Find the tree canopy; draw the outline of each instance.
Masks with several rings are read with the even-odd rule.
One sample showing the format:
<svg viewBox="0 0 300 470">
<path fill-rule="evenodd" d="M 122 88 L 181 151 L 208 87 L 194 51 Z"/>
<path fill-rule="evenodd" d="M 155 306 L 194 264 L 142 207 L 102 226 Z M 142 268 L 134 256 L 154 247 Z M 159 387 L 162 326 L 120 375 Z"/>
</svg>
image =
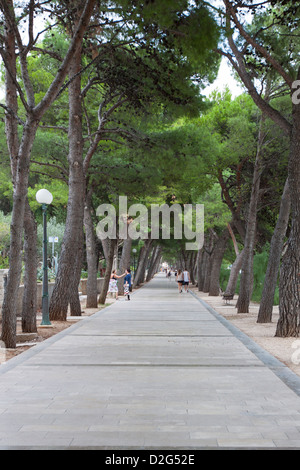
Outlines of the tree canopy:
<svg viewBox="0 0 300 470">
<path fill-rule="evenodd" d="M 283 225 L 276 262 L 281 262 L 280 301 L 281 318 L 278 335 L 299 334 L 296 303 L 289 300 L 290 289 L 299 291 L 295 274 L 299 260 L 292 256 L 298 236 L 299 188 L 299 110 L 291 101 L 293 83 L 299 76 L 299 2 L 270 0 L 266 2 L 224 0 L 220 2 L 177 0 L 120 0 L 99 2 L 95 0 L 42 2 L 0 0 L 0 49 L 5 98 L 1 104 L 6 140 L 2 137 L 0 143 L 1 158 L 0 209 L 3 213 L 3 263 L 9 266 L 10 273 L 3 309 L 3 340 L 13 348 L 15 343 L 14 303 L 22 269 L 22 250 L 39 253 L 35 246 L 28 248 L 29 232 L 36 233 L 35 222 L 41 223 L 41 210 L 35 199 L 36 190 L 46 186 L 54 195 L 54 204 L 47 209 L 52 221 L 65 228 L 60 247 L 60 262 L 50 309 L 53 319 L 65 314 L 69 304 L 73 314 L 79 313 L 78 284 L 83 265 L 90 273 L 89 282 L 96 277 L 99 254 L 105 259 L 108 277 L 114 261 L 121 254 L 122 263 L 130 262 L 130 241 L 120 238 L 113 243 L 96 240 L 97 207 L 104 203 L 118 204 L 118 196 L 127 195 L 129 204 L 144 204 L 149 211 L 152 204 L 169 205 L 205 204 L 204 245 L 199 251 L 189 253 L 185 248 L 185 239 L 176 240 L 173 232 L 170 240 L 141 240 L 137 243 L 140 262 L 138 274 L 141 280 L 148 266 L 150 275 L 162 256 L 172 261 L 188 265 L 196 282 L 211 293 L 218 292 L 222 262 L 233 266 L 253 236 L 245 265 L 252 266 L 254 256 L 274 258 L 272 239 L 278 228 L 283 205 L 287 200 L 286 185 L 291 193 L 291 217 Z M 233 100 L 229 90 L 216 91 L 207 99 L 202 91 L 216 78 L 222 56 L 229 61 L 237 79 L 244 85 L 245 92 Z M 6 237 L 7 215 L 11 224 L 11 242 L 8 250 Z M 73 266 L 69 262 L 72 252 L 78 253 Z M 289 308 L 294 312 L 292 322 L 286 314 Z M 277 283 L 278 268 L 272 279 Z M 37 270 L 31 267 L 33 281 Z"/>
</svg>

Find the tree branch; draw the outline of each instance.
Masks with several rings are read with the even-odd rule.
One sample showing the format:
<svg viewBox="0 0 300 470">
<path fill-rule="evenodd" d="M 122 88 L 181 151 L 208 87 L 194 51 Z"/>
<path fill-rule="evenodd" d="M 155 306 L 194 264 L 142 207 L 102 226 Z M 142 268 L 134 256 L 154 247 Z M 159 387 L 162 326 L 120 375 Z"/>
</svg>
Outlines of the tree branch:
<svg viewBox="0 0 300 470">
<path fill-rule="evenodd" d="M 32 173 L 33 173 L 48 177 L 48 178 L 52 178 L 56 180 L 58 179 L 64 181 L 62 182 L 68 183 L 68 179 L 63 176 L 54 175 L 56 176 L 54 176 L 48 173 L 31 169 Z"/>
<path fill-rule="evenodd" d="M 35 111 L 37 118 L 42 115 L 49 105 L 57 98 L 60 89 L 63 83 L 66 76 L 69 65 L 70 60 L 77 50 L 81 46 L 81 42 L 88 25 L 96 0 L 86 0 L 84 9 L 75 32 L 72 39 L 67 53 L 61 66 L 58 71 L 57 75 L 48 89 L 45 95 L 39 104 L 35 107 Z"/>
<path fill-rule="evenodd" d="M 246 68 L 243 54 L 239 50 L 234 41 L 231 32 L 228 35 L 228 42 L 231 49 L 235 57 L 236 61 L 234 61 L 231 55 L 227 53 L 223 53 L 219 48 L 218 52 L 221 53 L 230 60 L 230 62 L 236 70 L 249 93 L 255 103 L 263 113 L 264 113 L 277 124 L 278 124 L 283 131 L 288 135 L 290 135 L 292 129 L 292 125 L 287 121 L 283 115 L 274 108 L 258 93 L 250 76 Z M 227 28 L 230 32 L 230 21 L 231 15 L 230 11 L 227 11 Z M 226 5 L 228 5 L 228 0 L 223 0 Z"/>
<path fill-rule="evenodd" d="M 5 111 L 13 116 L 19 123 L 20 124 L 23 126 L 25 126 L 25 122 L 21 120 L 21 119 L 12 109 L 5 105 L 1 103 L 0 102 L 0 107 L 1 107 L 6 110 Z"/>
<path fill-rule="evenodd" d="M 114 111 L 128 100 L 128 98 L 124 98 L 122 93 L 119 98 L 115 104 L 113 104 L 101 117 L 101 111 L 103 107 L 106 103 L 106 99 L 100 104 L 98 110 L 98 119 L 99 123 L 98 128 L 95 134 L 95 137 L 88 151 L 84 160 L 84 164 L 83 165 L 85 174 L 87 173 L 92 157 L 95 152 L 98 145 L 101 139 L 102 134 L 104 131 L 103 127 L 108 118 Z"/>
<path fill-rule="evenodd" d="M 232 4 L 229 0 L 223 0 L 227 10 L 229 13 L 232 19 L 239 31 L 241 35 L 246 41 L 249 44 L 266 59 L 269 64 L 271 64 L 274 69 L 279 73 L 289 86 L 290 88 L 292 87 L 293 79 L 273 57 L 267 52 L 265 48 L 257 43 L 245 30 L 241 24 L 237 17 L 236 12 Z"/>
<path fill-rule="evenodd" d="M 31 168 L 32 173 L 40 174 L 52 178 L 59 179 L 65 182 L 66 183 L 68 183 L 68 172 L 65 168 L 58 165 L 53 164 L 44 162 L 34 161 L 36 160 L 31 160 L 31 164 L 35 164 L 46 168 L 54 168 L 59 171 L 59 175 L 56 171 L 54 176 L 50 174 L 52 173 L 48 173 L 45 171 L 41 171 Z"/>
<path fill-rule="evenodd" d="M 17 90 L 22 103 L 24 107 L 27 112 L 29 111 L 29 108 L 25 97 L 21 87 L 15 78 L 15 75 L 12 73 L 10 65 L 8 62 L 4 49 L 1 46 L 0 51 L 0 53 L 4 63 L 6 69 L 8 74 L 9 74 L 11 79 L 15 86 Z"/>
<path fill-rule="evenodd" d="M 64 168 L 58 165 L 49 163 L 50 162 L 41 162 L 33 160 L 31 160 L 31 163 L 37 164 L 37 165 L 49 167 L 57 169 L 63 174 L 66 175 L 67 180 L 68 178 L 68 171 Z"/>
</svg>

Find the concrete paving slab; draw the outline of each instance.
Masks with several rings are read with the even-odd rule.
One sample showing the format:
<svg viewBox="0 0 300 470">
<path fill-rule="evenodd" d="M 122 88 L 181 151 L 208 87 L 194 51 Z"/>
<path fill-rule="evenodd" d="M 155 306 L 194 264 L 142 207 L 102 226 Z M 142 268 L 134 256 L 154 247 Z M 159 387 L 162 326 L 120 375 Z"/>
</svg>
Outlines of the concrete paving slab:
<svg viewBox="0 0 300 470">
<path fill-rule="evenodd" d="M 120 300 L 92 316 L 85 319 L 0 366 L 0 449 L 156 449 L 256 449 L 300 448 L 300 379 L 286 367 L 259 347 L 191 293 L 179 294 L 175 282 L 167 280 L 164 275 L 157 275 L 151 282 L 133 294 L 130 301 Z"/>
</svg>

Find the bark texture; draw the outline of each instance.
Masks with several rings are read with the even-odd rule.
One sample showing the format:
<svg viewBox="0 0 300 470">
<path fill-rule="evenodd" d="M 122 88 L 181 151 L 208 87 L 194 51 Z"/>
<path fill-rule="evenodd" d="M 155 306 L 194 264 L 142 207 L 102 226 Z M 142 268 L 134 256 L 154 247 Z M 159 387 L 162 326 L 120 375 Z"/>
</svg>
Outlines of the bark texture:
<svg viewBox="0 0 300 470">
<path fill-rule="evenodd" d="M 8 274 L 7 284 L 2 309 L 2 340 L 5 344 L 7 348 L 16 348 L 16 302 L 21 275 L 22 261 L 21 255 L 23 242 L 22 238 L 25 209 L 25 203 L 28 185 L 30 156 L 32 146 L 35 136 L 38 122 L 35 120 L 28 119 L 24 129 L 24 132 L 20 147 L 18 159 L 18 165 L 13 194 L 13 206 L 11 228 L 10 257 L 10 266 Z"/>
<path fill-rule="evenodd" d="M 92 216 L 91 199 L 89 194 L 87 194 L 84 210 L 84 220 L 86 243 L 86 252 L 88 272 L 87 287 L 87 293 L 86 308 L 97 308 L 98 302 L 97 283 L 98 263 L 99 257 L 99 253 L 97 241 L 93 223 Z"/>
<path fill-rule="evenodd" d="M 162 252 L 162 247 L 158 245 L 153 248 L 153 249 L 150 262 L 149 267 L 147 274 L 146 281 L 149 282 L 153 277 L 156 274 L 160 260 Z"/>
<path fill-rule="evenodd" d="M 118 275 L 123 275 L 126 270 L 126 269 L 130 268 L 131 252 L 132 243 L 132 239 L 129 237 L 123 241 L 122 254 L 118 269 Z M 119 295 L 123 295 L 124 291 L 124 285 L 123 278 L 121 278 L 118 282 L 118 293 Z"/>
<path fill-rule="evenodd" d="M 69 85 L 69 152 L 68 156 L 69 172 L 69 194 L 66 223 L 57 275 L 55 285 L 51 299 L 49 311 L 50 315 L 50 320 L 56 320 L 65 321 L 67 316 L 68 306 L 70 304 L 71 310 L 71 314 L 80 315 L 81 310 L 79 300 L 78 286 L 80 281 L 80 276 L 83 259 L 83 225 L 85 193 L 85 180 L 83 166 L 82 112 L 80 96 L 81 90 L 81 76 L 77 75 L 81 68 L 81 48 L 73 56 L 69 69 L 69 78 L 73 78 Z"/>
<path fill-rule="evenodd" d="M 209 292 L 209 296 L 218 296 L 220 289 L 220 271 L 222 262 L 227 245 L 230 235 L 228 228 L 226 228 L 221 234 L 216 243 L 213 252 L 212 256 L 210 277 Z"/>
<path fill-rule="evenodd" d="M 149 237 L 149 239 L 145 240 L 144 246 L 141 248 L 139 257 L 138 264 L 136 271 L 135 276 L 133 283 L 133 288 L 137 287 L 139 285 L 144 282 L 145 278 L 146 263 L 147 263 L 150 248 L 151 248 L 152 241 Z"/>
<path fill-rule="evenodd" d="M 290 235 L 287 244 L 287 249 L 283 257 L 280 274 L 279 297 L 279 318 L 276 331 L 276 336 L 283 337 L 291 336 L 292 337 L 298 337 L 300 332 L 300 235 L 300 195 L 299 191 L 300 183 L 300 105 L 293 105 L 293 126 L 291 138 L 291 149 L 288 168 L 288 177 L 291 201 L 292 222 Z M 299 70 L 299 79 L 300 77 L 300 68 Z"/>
<path fill-rule="evenodd" d="M 242 250 L 237 256 L 231 268 L 229 279 L 225 290 L 225 294 L 230 295 L 234 295 L 235 293 L 237 283 L 240 271 L 242 267 L 243 263 L 243 261 L 244 251 Z"/>
<path fill-rule="evenodd" d="M 264 140 L 263 124 L 265 119 L 262 115 L 259 130 L 256 156 L 253 175 L 252 188 L 248 215 L 243 258 L 243 265 L 241 275 L 239 296 L 237 304 L 237 313 L 249 313 L 249 306 L 251 298 L 253 281 L 253 260 L 256 238 L 257 211 L 259 199 L 259 194 L 262 165 L 262 152 Z"/>
<path fill-rule="evenodd" d="M 267 269 L 265 277 L 263 290 L 257 320 L 258 323 L 264 323 L 271 322 L 274 302 L 274 296 L 278 278 L 280 261 L 283 248 L 284 238 L 286 234 L 288 224 L 290 216 L 290 208 L 291 204 L 289 187 L 287 179 L 284 189 L 281 201 L 279 214 L 277 222 L 271 242 L 270 251 Z"/>
<path fill-rule="evenodd" d="M 24 260 L 25 264 L 24 279 L 24 292 L 22 308 L 22 331 L 25 333 L 32 333 L 37 331 L 36 317 L 37 307 L 37 224 L 30 208 L 28 200 L 27 199 L 26 204 L 24 222 Z"/>
<path fill-rule="evenodd" d="M 109 250 L 106 268 L 106 270 L 102 287 L 101 292 L 99 298 L 99 304 L 104 306 L 109 286 L 110 278 L 112 270 L 115 251 L 115 249 L 117 245 L 117 240 L 115 239 L 108 239 L 109 241 Z"/>
</svg>

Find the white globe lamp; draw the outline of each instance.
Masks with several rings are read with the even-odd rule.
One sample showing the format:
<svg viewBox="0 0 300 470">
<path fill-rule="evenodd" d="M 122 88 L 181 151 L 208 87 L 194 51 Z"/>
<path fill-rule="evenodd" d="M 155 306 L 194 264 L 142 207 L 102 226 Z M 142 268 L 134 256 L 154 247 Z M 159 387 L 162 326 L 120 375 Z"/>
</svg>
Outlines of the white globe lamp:
<svg viewBox="0 0 300 470">
<path fill-rule="evenodd" d="M 52 203 L 53 197 L 51 193 L 46 189 L 40 189 L 36 194 L 36 199 L 38 203 L 42 204 L 49 205 Z"/>
</svg>

